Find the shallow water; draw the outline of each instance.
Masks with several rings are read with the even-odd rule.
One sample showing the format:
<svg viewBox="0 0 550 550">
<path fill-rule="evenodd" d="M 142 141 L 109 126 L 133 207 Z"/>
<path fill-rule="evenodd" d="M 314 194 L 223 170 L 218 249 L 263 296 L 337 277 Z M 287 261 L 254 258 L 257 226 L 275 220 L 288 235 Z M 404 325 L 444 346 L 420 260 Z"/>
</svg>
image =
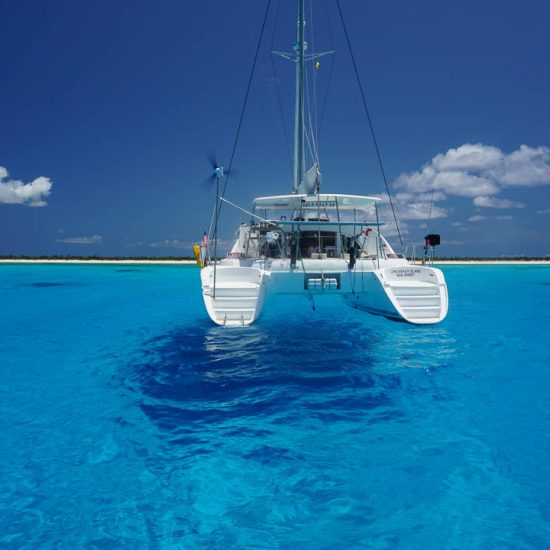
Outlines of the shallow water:
<svg viewBox="0 0 550 550">
<path fill-rule="evenodd" d="M 8 548 L 444 548 L 546 548 L 550 539 L 550 370 L 548 332 L 550 324 L 550 268 L 545 266 L 445 266 L 450 295 L 450 316 L 434 327 L 418 327 L 371 316 L 330 301 L 312 311 L 308 302 L 286 301 L 267 311 L 256 325 L 241 329 L 222 329 L 211 324 L 203 308 L 196 267 L 131 266 L 4 265 L 0 267 L 0 434 L 0 546 Z"/>
</svg>

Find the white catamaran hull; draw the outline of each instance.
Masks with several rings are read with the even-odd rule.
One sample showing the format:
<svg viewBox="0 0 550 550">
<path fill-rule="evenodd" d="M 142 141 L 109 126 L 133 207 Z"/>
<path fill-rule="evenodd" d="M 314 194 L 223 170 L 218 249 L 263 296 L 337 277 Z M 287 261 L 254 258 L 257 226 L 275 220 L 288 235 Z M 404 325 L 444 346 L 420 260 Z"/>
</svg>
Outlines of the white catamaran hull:
<svg viewBox="0 0 550 550">
<path fill-rule="evenodd" d="M 292 270 L 289 259 L 259 260 L 222 260 L 216 267 L 209 265 L 201 270 L 202 293 L 207 311 L 213 322 L 222 326 L 244 326 L 253 323 L 260 315 L 267 295 L 283 294 L 309 297 L 315 300 L 324 296 L 340 295 L 346 303 L 352 307 L 371 313 L 416 324 L 433 324 L 444 320 L 448 310 L 447 290 L 442 272 L 438 268 L 410 265 L 404 260 L 375 260 L 359 259 L 351 271 L 346 260 L 337 258 L 326 260 L 304 260 Z"/>
<path fill-rule="evenodd" d="M 433 324 L 444 320 L 448 309 L 447 289 L 442 271 L 432 267 L 410 265 L 404 254 L 398 254 L 380 232 L 384 222 L 380 220 L 378 207 L 379 197 L 349 194 L 321 192 L 322 176 L 317 143 L 319 132 L 313 128 L 312 120 L 317 121 L 316 113 L 305 113 L 312 100 L 307 83 L 306 62 L 334 52 L 307 52 L 304 0 L 297 0 L 296 38 L 291 52 L 271 51 L 295 63 L 295 101 L 293 179 L 292 194 L 255 197 L 251 212 L 224 197 L 232 166 L 233 153 L 227 175 L 213 156 L 209 157 L 214 172 L 211 177 L 216 180 L 216 198 L 209 232 L 204 234 L 202 243 L 194 246 L 197 262 L 201 267 L 202 293 L 208 314 L 214 323 L 224 326 L 244 326 L 253 323 L 260 315 L 268 297 L 270 302 L 278 295 L 302 296 L 309 299 L 313 307 L 326 296 L 340 296 L 350 306 L 370 313 L 416 324 Z M 222 204 L 226 204 L 246 214 L 249 221 L 241 223 L 236 233 L 237 238 L 226 259 L 218 259 L 219 218 Z M 423 263 L 428 262 L 428 252 L 441 242 L 438 234 L 427 234 L 425 240 Z M 375 139 L 374 141 L 389 197 L 389 192 Z M 403 244 L 395 212 L 391 204 L 398 235 Z M 315 75 L 320 66 L 318 61 L 310 65 Z"/>
</svg>

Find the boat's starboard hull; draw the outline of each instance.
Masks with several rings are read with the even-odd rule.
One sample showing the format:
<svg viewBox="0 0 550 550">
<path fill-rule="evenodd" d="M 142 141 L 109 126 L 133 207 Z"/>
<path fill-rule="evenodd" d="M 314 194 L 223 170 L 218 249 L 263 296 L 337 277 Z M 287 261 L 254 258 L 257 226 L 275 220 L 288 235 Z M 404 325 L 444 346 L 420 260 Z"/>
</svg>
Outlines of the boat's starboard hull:
<svg viewBox="0 0 550 550">
<path fill-rule="evenodd" d="M 370 291 L 357 293 L 348 299 L 348 303 L 356 308 L 414 324 L 435 324 L 444 320 L 448 311 L 448 295 L 447 288 L 443 273 L 439 269 L 425 266 L 407 266 L 405 267 L 392 267 L 374 271 L 374 275 L 378 281 L 378 285 L 371 285 Z"/>
</svg>

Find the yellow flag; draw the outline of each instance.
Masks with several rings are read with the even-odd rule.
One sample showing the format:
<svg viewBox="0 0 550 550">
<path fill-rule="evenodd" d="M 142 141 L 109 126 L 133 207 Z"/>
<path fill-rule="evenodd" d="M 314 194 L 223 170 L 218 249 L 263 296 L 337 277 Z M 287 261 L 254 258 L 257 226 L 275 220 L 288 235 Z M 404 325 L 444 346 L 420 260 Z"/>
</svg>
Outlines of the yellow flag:
<svg viewBox="0 0 550 550">
<path fill-rule="evenodd" d="M 320 66 L 320 62 L 318 60 L 315 65 L 316 70 L 319 70 Z"/>
</svg>

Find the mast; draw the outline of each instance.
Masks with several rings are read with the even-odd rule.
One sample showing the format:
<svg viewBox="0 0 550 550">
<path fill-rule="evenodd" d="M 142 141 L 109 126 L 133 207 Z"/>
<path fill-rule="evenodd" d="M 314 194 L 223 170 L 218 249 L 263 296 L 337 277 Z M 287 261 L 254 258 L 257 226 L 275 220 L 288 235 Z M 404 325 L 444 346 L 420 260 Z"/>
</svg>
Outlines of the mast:
<svg viewBox="0 0 550 550">
<path fill-rule="evenodd" d="M 319 58 L 323 56 L 333 54 L 334 50 L 305 54 L 308 46 L 305 37 L 304 0 L 297 0 L 297 36 L 291 52 L 272 50 L 272 53 L 294 62 L 296 67 L 295 100 L 294 143 L 293 188 L 292 190 L 293 194 L 297 194 L 305 173 L 305 157 L 306 129 L 304 121 L 305 117 L 304 112 L 304 96 L 305 62 Z M 317 180 L 317 194 L 319 191 L 319 180 Z M 319 167 L 317 161 L 317 172 Z"/>
<path fill-rule="evenodd" d="M 296 89 L 295 106 L 294 151 L 294 174 L 293 193 L 297 195 L 299 185 L 301 184 L 304 171 L 304 70 L 304 64 L 306 44 L 304 40 L 304 0 L 297 0 L 297 38 L 293 48 L 295 53 L 296 67 Z"/>
</svg>

